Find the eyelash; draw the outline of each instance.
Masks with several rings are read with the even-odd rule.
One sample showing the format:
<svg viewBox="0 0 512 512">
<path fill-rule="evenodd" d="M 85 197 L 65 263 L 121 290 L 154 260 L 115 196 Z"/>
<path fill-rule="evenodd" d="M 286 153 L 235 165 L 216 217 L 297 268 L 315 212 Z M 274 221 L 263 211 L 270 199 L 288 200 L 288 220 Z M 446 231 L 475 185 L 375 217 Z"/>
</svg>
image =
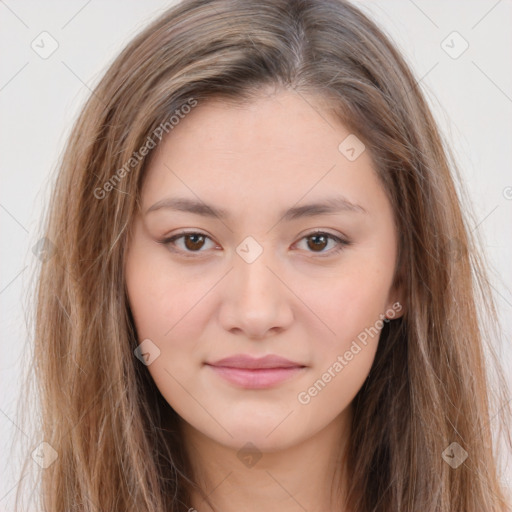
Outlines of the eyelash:
<svg viewBox="0 0 512 512">
<path fill-rule="evenodd" d="M 200 250 L 196 251 L 186 251 L 181 249 L 177 249 L 174 245 L 175 241 L 187 235 L 199 235 L 211 240 L 209 236 L 203 233 L 195 231 L 183 231 L 170 237 L 157 241 L 166 246 L 174 252 L 180 252 L 186 257 L 198 257 L 194 254 L 204 252 Z M 330 233 L 321 230 L 317 230 L 304 235 L 299 241 L 303 240 L 316 235 L 323 235 L 333 240 L 338 243 L 337 247 L 326 252 L 319 252 L 317 257 L 328 257 L 339 253 L 352 243 Z"/>
</svg>

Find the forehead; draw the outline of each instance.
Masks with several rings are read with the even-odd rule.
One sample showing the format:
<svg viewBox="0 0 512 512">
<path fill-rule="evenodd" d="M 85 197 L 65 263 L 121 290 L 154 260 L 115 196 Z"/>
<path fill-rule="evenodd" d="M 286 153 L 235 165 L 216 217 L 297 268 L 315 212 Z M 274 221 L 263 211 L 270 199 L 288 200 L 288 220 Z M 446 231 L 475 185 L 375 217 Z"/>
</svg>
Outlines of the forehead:
<svg viewBox="0 0 512 512">
<path fill-rule="evenodd" d="M 244 105 L 234 105 L 218 99 L 200 103 L 180 120 L 156 148 L 146 175 L 142 192 L 143 206 L 146 209 L 169 193 L 178 192 L 193 199 L 214 198 L 217 204 L 245 201 L 262 206 L 285 202 L 294 202 L 307 195 L 307 199 L 314 200 L 324 196 L 326 192 L 339 192 L 355 201 L 379 191 L 373 163 L 367 150 L 351 161 L 340 149 L 340 144 L 354 136 L 342 122 L 329 113 L 327 100 L 305 96 L 294 91 L 286 91 L 261 97 Z"/>
<path fill-rule="evenodd" d="M 242 104 L 233 104 L 217 98 L 199 104 L 179 121 L 160 146 L 169 150 L 178 145 L 184 150 L 200 150 L 215 151 L 215 157 L 236 158 L 243 159 L 255 155 L 271 155 L 292 161 L 305 157 L 319 157 L 318 150 L 325 154 L 326 159 L 336 153 L 340 136 L 349 135 L 349 130 L 325 110 L 326 100 L 320 104 L 321 97 L 306 97 L 302 94 L 292 91 L 283 91 L 273 94 L 262 94 L 258 99 Z"/>
</svg>

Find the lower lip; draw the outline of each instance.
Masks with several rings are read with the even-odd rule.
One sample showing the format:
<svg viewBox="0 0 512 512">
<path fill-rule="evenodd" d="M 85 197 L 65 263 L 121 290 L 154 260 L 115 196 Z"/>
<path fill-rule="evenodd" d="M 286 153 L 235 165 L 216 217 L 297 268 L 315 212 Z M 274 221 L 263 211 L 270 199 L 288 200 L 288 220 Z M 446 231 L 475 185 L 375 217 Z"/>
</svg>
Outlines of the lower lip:
<svg viewBox="0 0 512 512">
<path fill-rule="evenodd" d="M 219 375 L 228 381 L 234 384 L 247 389 L 262 389 L 272 387 L 289 379 L 296 375 L 306 368 L 302 367 L 278 368 L 248 369 L 227 367 L 207 365 Z"/>
</svg>

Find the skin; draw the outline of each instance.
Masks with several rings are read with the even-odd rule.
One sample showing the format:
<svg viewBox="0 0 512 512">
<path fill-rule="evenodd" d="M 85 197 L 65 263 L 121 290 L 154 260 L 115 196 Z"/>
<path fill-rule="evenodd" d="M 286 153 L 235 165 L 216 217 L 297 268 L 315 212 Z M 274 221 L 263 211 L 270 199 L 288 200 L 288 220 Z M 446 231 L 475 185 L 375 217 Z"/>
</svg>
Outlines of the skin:
<svg viewBox="0 0 512 512">
<path fill-rule="evenodd" d="M 321 109 L 321 100 L 281 90 L 239 108 L 216 100 L 197 105 L 154 150 L 141 193 L 143 213 L 134 219 L 125 261 L 126 287 L 140 342 L 148 337 L 161 353 L 147 368 L 163 396 L 181 417 L 185 443 L 198 479 L 219 511 L 330 511 L 342 501 L 347 483 L 343 458 L 352 413 L 351 402 L 369 374 L 380 335 L 374 337 L 306 404 L 298 402 L 298 394 L 310 388 L 365 329 L 373 326 L 402 296 L 392 286 L 398 246 L 392 208 L 376 173 L 368 150 L 351 162 L 337 148 L 351 131 Z M 238 353 L 256 355 L 277 354 L 307 366 L 294 377 L 269 389 L 244 389 L 226 381 L 204 364 Z M 285 221 L 279 218 L 281 210 L 341 194 L 367 212 L 342 211 Z M 222 220 L 163 208 L 144 214 L 154 203 L 171 196 L 186 197 L 227 209 L 232 217 Z M 254 238 L 264 251 L 250 264 L 235 251 L 248 235 Z M 158 242 L 184 229 L 206 235 L 207 239 L 177 239 L 174 248 Z M 237 454 L 250 441 L 262 457 L 251 467 L 241 461 Z M 336 240 L 307 238 L 315 228 L 352 242 L 335 254 Z M 202 512 L 212 509 L 195 494 L 190 506 Z"/>
</svg>

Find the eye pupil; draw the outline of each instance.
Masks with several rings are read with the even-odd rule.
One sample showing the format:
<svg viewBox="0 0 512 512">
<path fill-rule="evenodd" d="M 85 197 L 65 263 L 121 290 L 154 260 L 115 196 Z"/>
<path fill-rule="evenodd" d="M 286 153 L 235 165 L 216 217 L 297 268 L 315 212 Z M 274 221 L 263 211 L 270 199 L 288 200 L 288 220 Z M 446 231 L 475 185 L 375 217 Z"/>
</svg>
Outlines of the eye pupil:
<svg viewBox="0 0 512 512">
<path fill-rule="evenodd" d="M 327 238 L 325 235 L 321 234 L 322 235 L 312 235 L 308 238 L 309 240 L 316 239 L 314 240 L 323 239 L 319 246 L 316 242 L 311 246 L 308 241 L 308 246 L 313 249 L 313 248 L 320 249 L 320 250 L 324 249 L 327 243 Z"/>
<path fill-rule="evenodd" d="M 193 251 L 194 250 L 200 249 L 204 243 L 204 240 L 205 236 L 200 234 L 188 234 L 186 235 L 185 236 L 185 245 L 188 249 Z M 189 242 L 192 238 L 192 245 L 189 244 Z M 199 238 L 200 242 L 197 242 Z"/>
</svg>

